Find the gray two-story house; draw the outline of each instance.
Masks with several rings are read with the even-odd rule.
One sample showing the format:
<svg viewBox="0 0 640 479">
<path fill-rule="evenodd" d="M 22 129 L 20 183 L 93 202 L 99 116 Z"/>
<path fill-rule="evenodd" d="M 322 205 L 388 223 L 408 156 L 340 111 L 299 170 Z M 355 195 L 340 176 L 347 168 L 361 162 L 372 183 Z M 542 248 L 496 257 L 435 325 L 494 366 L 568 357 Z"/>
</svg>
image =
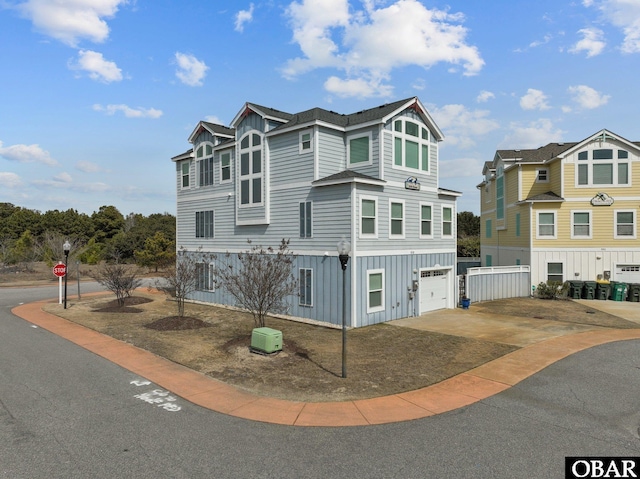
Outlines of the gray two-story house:
<svg viewBox="0 0 640 479">
<path fill-rule="evenodd" d="M 249 250 L 248 239 L 255 245 L 277 247 L 282 239 L 290 239 L 290 248 L 295 254 L 294 274 L 299 283 L 299 294 L 290 298 L 289 316 L 339 324 L 342 319 L 342 271 L 336 244 L 344 237 L 350 242 L 351 251 L 346 273 L 346 317 L 348 326 L 357 327 L 420 314 L 432 310 L 454 307 L 456 244 L 456 198 L 461 194 L 438 186 L 438 147 L 443 135 L 419 99 L 415 97 L 350 114 L 341 114 L 318 108 L 292 114 L 246 102 L 229 127 L 201 121 L 188 139 L 194 148 L 171 159 L 176 163 L 177 201 L 177 245 L 196 255 L 198 250 L 219 255 Z M 202 265 L 198 290 L 192 300 L 233 305 L 233 298 L 214 282 L 216 263 Z"/>
</svg>

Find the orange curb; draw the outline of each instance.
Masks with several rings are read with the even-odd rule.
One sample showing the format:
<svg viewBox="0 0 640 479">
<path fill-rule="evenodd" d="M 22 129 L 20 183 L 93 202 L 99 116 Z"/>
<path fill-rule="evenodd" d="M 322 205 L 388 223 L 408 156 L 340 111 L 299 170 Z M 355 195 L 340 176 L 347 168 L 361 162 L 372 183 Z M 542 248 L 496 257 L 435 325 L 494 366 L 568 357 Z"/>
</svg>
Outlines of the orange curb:
<svg viewBox="0 0 640 479">
<path fill-rule="evenodd" d="M 640 329 L 589 331 L 557 337 L 527 346 L 466 372 L 436 384 L 417 390 L 376 398 L 338 402 L 298 402 L 258 396 L 226 384 L 149 352 L 41 310 L 43 304 L 52 300 L 45 300 L 18 306 L 12 309 L 12 313 L 35 325 L 66 339 L 146 379 L 199 406 L 221 413 L 245 419 L 290 426 L 361 426 L 390 423 L 418 419 L 442 413 L 475 403 L 505 390 L 559 360 L 593 346 L 623 340 L 640 339 Z"/>
</svg>

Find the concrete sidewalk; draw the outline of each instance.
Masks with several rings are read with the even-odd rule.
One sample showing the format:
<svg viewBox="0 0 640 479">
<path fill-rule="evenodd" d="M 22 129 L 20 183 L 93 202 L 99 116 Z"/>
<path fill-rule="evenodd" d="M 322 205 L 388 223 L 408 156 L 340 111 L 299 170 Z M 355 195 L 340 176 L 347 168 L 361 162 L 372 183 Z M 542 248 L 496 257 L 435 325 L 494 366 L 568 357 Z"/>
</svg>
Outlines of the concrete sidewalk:
<svg viewBox="0 0 640 479">
<path fill-rule="evenodd" d="M 467 372 L 428 387 L 413 391 L 377 398 L 339 402 L 295 402 L 253 395 L 138 348 L 43 311 L 42 307 L 46 300 L 16 307 L 11 312 L 37 326 L 52 332 L 147 379 L 195 404 L 221 413 L 252 420 L 285 425 L 306 426 L 357 426 L 388 423 L 418 419 L 456 409 L 487 398 L 512 386 L 557 361 L 574 353 L 597 345 L 620 340 L 640 339 L 640 329 L 619 330 L 550 321 L 541 327 L 538 320 L 535 328 L 525 319 L 506 317 L 497 318 L 476 314 L 471 310 L 444 310 L 435 314 L 395 321 L 390 324 L 414 327 L 514 344 L 523 348 Z"/>
</svg>

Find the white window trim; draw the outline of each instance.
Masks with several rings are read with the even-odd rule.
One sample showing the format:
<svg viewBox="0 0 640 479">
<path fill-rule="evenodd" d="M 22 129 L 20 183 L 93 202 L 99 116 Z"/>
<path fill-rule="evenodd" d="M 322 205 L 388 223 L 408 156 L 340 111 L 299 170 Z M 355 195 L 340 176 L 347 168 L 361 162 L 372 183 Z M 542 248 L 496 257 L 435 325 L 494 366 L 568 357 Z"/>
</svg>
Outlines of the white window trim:
<svg viewBox="0 0 640 479">
<path fill-rule="evenodd" d="M 613 234 L 615 239 L 626 240 L 635 240 L 637 237 L 637 218 L 636 211 L 631 209 L 621 209 L 619 210 L 614 210 L 614 227 Z M 633 213 L 633 235 L 617 235 L 618 227 L 618 213 Z"/>
<path fill-rule="evenodd" d="M 308 128 L 299 132 L 299 142 L 298 140 L 299 148 L 299 154 L 303 154 L 310 153 L 314 151 L 314 132 L 312 128 Z M 310 138 L 309 142 L 310 144 L 310 148 L 305 150 L 303 147 L 303 135 L 309 134 Z"/>
<path fill-rule="evenodd" d="M 373 270 L 367 270 L 367 313 L 373 313 L 383 311 L 385 310 L 385 269 L 375 269 Z M 379 306 L 371 307 L 370 302 L 370 294 L 371 290 L 369 289 L 370 279 L 370 275 L 377 274 L 381 273 L 382 275 L 381 305 Z"/>
<path fill-rule="evenodd" d="M 182 190 L 186 190 L 191 189 L 191 160 L 185 160 L 187 161 L 182 161 L 180 164 L 180 189 Z M 189 180 L 189 185 L 187 186 L 182 186 L 184 185 L 183 180 L 185 176 L 187 176 Z M 183 172 L 183 166 L 184 164 L 188 165 L 188 171 L 186 175 Z"/>
<path fill-rule="evenodd" d="M 592 239 L 593 226 L 592 221 L 593 216 L 591 210 L 571 210 L 570 215 L 571 213 L 571 239 Z M 574 218 L 574 213 L 587 213 L 589 216 L 589 235 L 576 235 L 574 231 L 574 225 L 575 227 Z"/>
<path fill-rule="evenodd" d="M 359 199 L 359 238 L 368 239 L 374 239 L 378 238 L 379 230 L 379 220 L 380 214 L 378 202 L 378 197 L 365 195 L 361 195 Z M 362 232 L 363 221 L 362 212 L 362 202 L 365 200 L 374 201 L 375 205 L 375 216 L 374 220 L 375 234 L 367 234 Z"/>
<path fill-rule="evenodd" d="M 567 280 L 567 267 L 565 261 L 559 260 L 551 260 L 545 262 L 545 284 L 548 280 L 549 275 L 548 268 L 549 264 L 552 263 L 557 263 L 562 264 L 562 283 Z"/>
<path fill-rule="evenodd" d="M 420 202 L 419 204 L 420 208 L 419 213 L 419 239 L 434 239 L 434 219 L 433 221 L 434 213 L 434 207 L 433 203 L 427 202 Z M 431 216 L 430 220 L 431 226 L 431 235 L 426 235 L 422 234 L 422 220 L 423 222 L 422 213 L 422 206 L 431 206 Z"/>
<path fill-rule="evenodd" d="M 549 169 L 547 168 L 540 168 L 536 169 L 536 183 L 549 183 Z M 544 172 L 545 172 L 544 177 L 545 175 L 545 179 L 540 179 L 541 174 L 539 173 Z"/>
<path fill-rule="evenodd" d="M 536 212 L 536 239 L 545 240 L 557 239 L 558 224 L 557 219 L 557 212 L 554 210 L 541 210 Z M 553 214 L 554 222 L 553 224 L 554 228 L 554 235 L 540 235 L 540 214 L 544 213 L 549 213 Z"/>
<path fill-rule="evenodd" d="M 431 163 L 431 150 L 433 143 L 429 140 L 432 136 L 431 132 L 425 124 L 415 119 L 406 117 L 396 118 L 391 121 L 391 130 L 386 130 L 392 132 L 392 142 L 391 165 L 393 169 L 409 172 L 413 175 L 418 174 L 427 175 L 431 175 L 432 166 Z M 396 149 L 396 145 L 395 138 L 402 138 L 403 149 L 405 144 L 405 140 L 416 142 L 419 146 L 418 154 L 419 168 L 406 167 L 406 152 L 403 151 L 403 165 L 396 165 L 395 161 Z M 418 137 L 406 134 L 406 123 L 407 121 L 418 125 L 419 133 Z M 422 145 L 427 146 L 427 171 L 421 168 L 423 160 L 422 153 Z M 401 119 L 403 126 L 403 131 L 399 132 L 395 130 L 395 122 Z M 423 127 L 427 132 L 428 137 L 426 140 L 421 137 Z"/>
<path fill-rule="evenodd" d="M 215 264 L 213 263 L 199 262 L 198 264 L 208 265 L 208 270 L 209 276 L 208 275 L 209 282 L 208 286 L 207 284 L 204 289 L 197 289 L 197 291 L 211 292 L 215 292 Z"/>
<path fill-rule="evenodd" d="M 617 158 L 617 147 L 605 148 L 608 149 L 613 149 L 614 153 L 612 159 L 593 160 L 593 150 L 583 150 L 588 152 L 588 160 L 578 160 L 578 152 L 576 152 L 574 161 L 575 167 L 575 188 L 624 188 L 632 186 L 632 160 L 630 157 L 626 158 Z M 612 184 L 593 184 L 593 166 L 597 164 L 612 164 Z M 618 172 L 618 164 L 627 164 L 627 176 L 628 182 L 623 184 L 619 183 Z M 587 165 L 588 176 L 588 180 L 587 184 L 579 184 L 579 165 Z"/>
<path fill-rule="evenodd" d="M 373 149 L 372 132 L 368 132 L 363 134 L 355 134 L 347 137 L 346 141 L 347 157 L 347 162 L 349 166 L 358 167 L 360 166 L 371 165 L 373 164 Z M 368 153 L 369 161 L 365 162 L 351 163 L 351 157 L 350 141 L 364 137 L 369 137 L 369 151 Z"/>
<path fill-rule="evenodd" d="M 389 199 L 389 215 L 389 226 L 388 235 L 390 239 L 405 239 L 406 223 L 407 216 L 406 209 L 405 200 L 395 199 Z M 402 204 L 402 210 L 403 214 L 402 219 L 402 234 L 392 234 L 392 204 Z"/>
<path fill-rule="evenodd" d="M 216 230 L 215 225 L 215 216 L 216 218 L 215 210 L 211 209 L 212 210 L 199 210 L 195 212 L 195 238 L 207 240 L 214 239 Z M 213 235 L 211 236 L 197 236 L 198 232 L 198 226 L 197 219 L 198 213 L 204 213 L 208 212 L 211 211 L 212 215 L 212 223 Z"/>
<path fill-rule="evenodd" d="M 233 156 L 230 150 L 229 152 L 221 152 L 219 156 L 219 180 L 220 184 L 225 184 L 232 183 L 233 179 L 233 171 L 232 167 L 233 163 Z M 222 179 L 223 177 L 222 173 L 223 169 L 222 162 L 222 156 L 225 154 L 229 154 L 229 168 L 230 176 L 228 180 L 224 180 Z"/>
<path fill-rule="evenodd" d="M 250 130 L 238 140 L 237 170 L 237 184 L 238 208 L 242 209 L 247 208 L 264 207 L 265 203 L 264 199 L 266 192 L 265 169 L 266 165 L 265 156 L 265 139 L 264 134 L 256 130 Z M 253 159 L 253 152 L 259 149 L 261 153 L 261 169 L 260 173 L 252 173 Z M 253 179 L 261 178 L 261 196 L 259 202 L 253 202 Z M 242 200 L 242 188 L 241 190 L 242 181 L 249 181 L 250 189 L 250 202 L 243 205 Z M 241 169 L 242 153 L 248 151 L 249 153 L 249 174 L 245 175 L 241 174 Z M 252 136 L 255 134 L 260 136 L 261 140 L 259 148 L 252 145 Z M 250 136 L 250 146 L 244 150 L 240 146 L 242 141 L 246 136 Z"/>
<path fill-rule="evenodd" d="M 453 206 L 441 205 L 441 228 L 440 232 L 441 234 L 441 238 L 448 238 L 446 239 L 454 238 L 456 233 L 455 230 L 455 211 Z M 444 209 L 451 209 L 451 235 L 445 235 L 444 232 Z"/>
<path fill-rule="evenodd" d="M 310 304 L 304 303 L 302 301 L 300 295 L 299 298 L 299 306 L 307 308 L 313 307 L 314 305 L 314 296 L 313 292 L 314 292 L 313 288 L 314 284 L 314 278 L 313 269 L 311 268 L 300 267 L 298 271 L 299 277 L 298 276 L 299 285 L 301 282 L 301 272 L 304 271 L 306 276 L 306 271 L 311 271 L 311 300 Z"/>
</svg>

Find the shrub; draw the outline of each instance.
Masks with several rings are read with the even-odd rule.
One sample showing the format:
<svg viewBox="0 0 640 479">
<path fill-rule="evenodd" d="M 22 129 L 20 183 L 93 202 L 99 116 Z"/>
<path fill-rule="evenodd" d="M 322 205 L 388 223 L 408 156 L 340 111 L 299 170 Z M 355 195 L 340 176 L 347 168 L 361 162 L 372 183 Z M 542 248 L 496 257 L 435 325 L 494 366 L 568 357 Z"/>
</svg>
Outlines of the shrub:
<svg viewBox="0 0 640 479">
<path fill-rule="evenodd" d="M 548 281 L 539 283 L 536 289 L 535 294 L 537 298 L 544 299 L 558 299 L 562 297 L 566 296 L 569 288 L 569 282 L 562 283 L 558 281 Z"/>
</svg>

